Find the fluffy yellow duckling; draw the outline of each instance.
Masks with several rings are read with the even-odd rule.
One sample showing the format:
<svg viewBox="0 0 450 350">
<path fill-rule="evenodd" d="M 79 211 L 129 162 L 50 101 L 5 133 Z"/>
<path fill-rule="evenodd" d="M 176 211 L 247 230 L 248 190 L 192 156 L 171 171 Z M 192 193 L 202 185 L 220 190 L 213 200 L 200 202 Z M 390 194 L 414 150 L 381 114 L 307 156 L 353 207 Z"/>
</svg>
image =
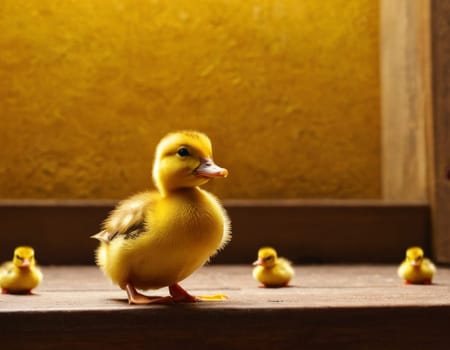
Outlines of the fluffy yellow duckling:
<svg viewBox="0 0 450 350">
<path fill-rule="evenodd" d="M 129 304 L 142 304 L 172 302 L 190 302 L 209 299 L 206 297 L 194 297 L 181 288 L 178 283 L 190 275 L 204 264 L 230 240 L 230 222 L 226 213 L 216 197 L 198 187 L 215 177 L 226 177 L 229 171 L 216 165 L 212 159 L 212 147 L 209 138 L 203 133 L 192 131 L 181 131 L 167 134 L 157 145 L 153 167 L 153 179 L 158 191 L 143 192 L 121 202 L 104 222 L 103 230 L 92 237 L 102 241 L 96 252 L 98 265 L 109 278 L 127 292 Z M 136 289 L 144 290 L 157 289 L 168 286 L 171 297 L 149 297 L 139 293 Z M 210 296 L 210 300 L 225 299 L 224 295 Z"/>
<path fill-rule="evenodd" d="M 32 289 L 36 288 L 42 280 L 43 276 L 39 268 L 37 267 L 33 248 L 26 246 L 20 246 L 15 249 L 12 262 L 6 262 L 0 266 L 0 285 L 3 294 L 31 294 Z"/>
<path fill-rule="evenodd" d="M 432 279 L 436 271 L 435 265 L 428 259 L 424 258 L 424 254 L 423 250 L 419 247 L 412 247 L 406 250 L 406 258 L 401 264 L 398 269 L 398 273 L 399 277 L 403 279 L 406 284 L 432 284 Z"/>
<path fill-rule="evenodd" d="M 252 264 L 254 265 L 253 274 L 254 279 L 261 283 L 266 287 L 282 287 L 287 286 L 289 282 L 293 277 L 295 273 L 292 267 L 291 262 L 281 257 L 278 257 L 276 250 L 270 247 L 264 247 L 259 249 L 258 254 L 258 259 Z"/>
</svg>

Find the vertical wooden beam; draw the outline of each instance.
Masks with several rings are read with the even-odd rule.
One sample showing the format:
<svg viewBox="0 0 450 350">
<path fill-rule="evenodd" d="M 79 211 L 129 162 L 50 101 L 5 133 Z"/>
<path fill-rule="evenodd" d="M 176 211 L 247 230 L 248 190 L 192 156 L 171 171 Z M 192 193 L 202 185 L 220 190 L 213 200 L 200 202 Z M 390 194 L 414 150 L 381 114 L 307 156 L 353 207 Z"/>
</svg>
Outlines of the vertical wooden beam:
<svg viewBox="0 0 450 350">
<path fill-rule="evenodd" d="M 395 200 L 427 200 L 426 148 L 425 133 L 425 118 L 430 112 L 430 85 L 429 38 L 429 11 L 425 11 L 429 5 L 429 0 L 381 0 L 380 12 L 380 27 L 381 102 L 382 124 L 382 176 L 383 198 Z"/>
<path fill-rule="evenodd" d="M 429 120 L 428 135 L 430 198 L 432 213 L 432 243 L 435 256 L 439 262 L 450 263 L 450 1 L 432 0 L 431 7 L 432 64 L 433 70 L 432 78 L 433 94 L 433 118 Z"/>
</svg>

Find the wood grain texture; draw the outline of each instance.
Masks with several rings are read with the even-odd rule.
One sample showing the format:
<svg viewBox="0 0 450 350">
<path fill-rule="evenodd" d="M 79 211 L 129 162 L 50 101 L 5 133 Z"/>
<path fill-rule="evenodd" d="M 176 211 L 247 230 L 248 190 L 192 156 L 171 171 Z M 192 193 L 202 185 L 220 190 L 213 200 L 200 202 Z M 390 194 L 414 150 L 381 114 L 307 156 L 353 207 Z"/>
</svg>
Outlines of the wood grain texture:
<svg viewBox="0 0 450 350">
<path fill-rule="evenodd" d="M 431 9 L 433 73 L 433 118 L 429 120 L 429 159 L 430 199 L 432 211 L 433 241 L 433 249 L 438 260 L 442 262 L 450 263 L 450 19 L 450 2 L 433 0 Z"/>
<path fill-rule="evenodd" d="M 110 349 L 137 348 L 149 347 L 169 349 L 186 348 L 207 349 L 327 349 L 331 348 L 363 349 L 444 349 L 450 340 L 450 334 L 447 329 L 450 315 L 450 269 L 440 267 L 433 286 L 404 286 L 396 275 L 396 265 L 371 266 L 367 265 L 335 265 L 295 265 L 297 275 L 289 288 L 273 289 L 260 288 L 251 276 L 251 266 L 210 266 L 201 269 L 181 284 L 194 294 L 224 292 L 229 296 L 228 301 L 164 306 L 128 306 L 124 292 L 109 284 L 96 267 L 44 267 L 45 280 L 33 296 L 0 295 L 0 328 L 2 332 L 2 348 L 15 349 L 61 349 L 61 344 L 70 349 L 96 349 L 106 346 Z M 166 288 L 149 294 L 167 295 Z"/>
<path fill-rule="evenodd" d="M 415 199 L 426 200 L 427 196 L 425 120 L 431 113 L 430 52 L 430 41 L 429 0 L 419 0 L 415 1 L 405 0 L 381 0 L 381 14 L 380 18 L 381 28 L 380 56 L 381 74 L 382 149 L 382 175 L 383 199 Z"/>
<path fill-rule="evenodd" d="M 258 248 L 263 245 L 272 245 L 296 262 L 395 262 L 402 258 L 405 247 L 412 245 L 422 245 L 428 252 L 429 244 L 429 208 L 424 203 L 371 201 L 309 200 L 229 200 L 224 202 L 232 222 L 233 237 L 229 245 L 211 261 L 215 263 L 246 263 L 254 260 Z M 30 244 L 35 248 L 38 260 L 43 264 L 90 264 L 94 262 L 94 251 L 98 243 L 88 237 L 98 231 L 102 222 L 114 205 L 114 201 L 0 201 L 1 242 L 0 261 L 10 259 L 14 247 L 21 244 Z"/>
</svg>

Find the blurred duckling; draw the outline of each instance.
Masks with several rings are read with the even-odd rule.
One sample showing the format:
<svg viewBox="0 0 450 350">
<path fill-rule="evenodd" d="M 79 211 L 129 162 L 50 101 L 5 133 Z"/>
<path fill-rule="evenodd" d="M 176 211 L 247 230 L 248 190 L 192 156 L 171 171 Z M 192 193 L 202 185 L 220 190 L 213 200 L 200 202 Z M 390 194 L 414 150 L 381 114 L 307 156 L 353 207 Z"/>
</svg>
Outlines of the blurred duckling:
<svg viewBox="0 0 450 350">
<path fill-rule="evenodd" d="M 202 266 L 230 240 L 230 222 L 228 216 L 216 197 L 199 187 L 213 178 L 222 178 L 228 176 L 228 171 L 215 164 L 212 158 L 212 148 L 210 140 L 205 134 L 194 131 L 181 131 L 167 134 L 157 145 L 153 167 L 153 180 L 158 191 L 143 192 L 121 202 L 104 222 L 103 230 L 92 237 L 100 240 L 100 245 L 96 252 L 97 264 L 110 279 L 122 289 L 126 291 L 129 304 L 141 304 L 175 302 L 192 302 L 202 300 L 221 300 L 227 298 L 223 295 L 197 297 L 189 294 L 178 283 Z M 137 290 L 159 289 L 168 286 L 171 297 L 151 297 L 141 294 Z"/>
<path fill-rule="evenodd" d="M 42 271 L 37 267 L 33 248 L 26 246 L 20 246 L 15 249 L 12 262 L 6 262 L 0 266 L 0 285 L 3 294 L 31 294 L 31 291 L 39 285 L 43 278 Z"/>
<path fill-rule="evenodd" d="M 436 267 L 428 258 L 424 258 L 424 254 L 423 250 L 419 247 L 412 247 L 407 249 L 406 254 L 406 258 L 401 264 L 398 269 L 398 273 L 399 277 L 403 279 L 406 284 L 431 284 L 434 275 L 436 271 Z"/>
<path fill-rule="evenodd" d="M 258 259 L 252 264 L 256 267 L 253 268 L 253 276 L 255 280 L 261 283 L 266 287 L 282 287 L 287 286 L 290 281 L 293 277 L 295 273 L 290 261 L 284 258 L 277 256 L 276 250 L 271 247 L 264 247 L 259 249 L 258 254 Z"/>
</svg>

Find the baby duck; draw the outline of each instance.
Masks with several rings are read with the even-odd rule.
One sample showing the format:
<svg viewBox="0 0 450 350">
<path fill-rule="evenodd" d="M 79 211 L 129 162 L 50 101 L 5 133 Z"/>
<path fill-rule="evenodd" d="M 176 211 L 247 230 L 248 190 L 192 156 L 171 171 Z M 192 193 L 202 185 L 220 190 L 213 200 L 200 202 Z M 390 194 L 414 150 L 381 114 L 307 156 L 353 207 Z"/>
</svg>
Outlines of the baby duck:
<svg viewBox="0 0 450 350">
<path fill-rule="evenodd" d="M 3 294 L 31 294 L 32 289 L 36 288 L 43 279 L 42 271 L 36 266 L 36 262 L 33 248 L 26 246 L 20 246 L 15 249 L 12 262 L 6 262 L 0 266 L 0 285 Z"/>
<path fill-rule="evenodd" d="M 255 266 L 253 270 L 253 276 L 255 280 L 261 283 L 266 287 L 282 287 L 287 286 L 289 282 L 293 277 L 295 273 L 292 267 L 291 262 L 286 259 L 277 256 L 276 250 L 271 247 L 264 247 L 259 249 L 258 254 L 258 259 L 252 264 Z"/>
<path fill-rule="evenodd" d="M 167 134 L 159 143 L 156 149 L 153 167 L 153 178 L 157 191 L 150 191 L 137 194 L 119 203 L 104 222 L 102 231 L 92 237 L 98 239 L 101 243 L 96 252 L 97 264 L 110 279 L 122 289 L 126 291 L 129 304 L 141 304 L 175 302 L 192 302 L 202 300 L 221 300 L 227 298 L 223 295 L 198 297 L 191 295 L 178 284 L 207 262 L 216 252 L 224 247 L 231 237 L 230 222 L 226 212 L 215 196 L 198 187 L 217 177 L 227 177 L 228 171 L 215 164 L 212 159 L 212 148 L 210 140 L 205 134 L 194 131 L 180 131 Z M 171 297 L 151 297 L 140 294 L 137 290 L 159 289 L 168 286 Z"/>
<path fill-rule="evenodd" d="M 404 280 L 405 284 L 432 284 L 432 279 L 436 271 L 435 265 L 428 259 L 424 258 L 424 254 L 423 250 L 419 247 L 412 247 L 407 249 L 406 254 L 406 258 L 401 264 L 398 269 L 398 276 Z"/>
</svg>

